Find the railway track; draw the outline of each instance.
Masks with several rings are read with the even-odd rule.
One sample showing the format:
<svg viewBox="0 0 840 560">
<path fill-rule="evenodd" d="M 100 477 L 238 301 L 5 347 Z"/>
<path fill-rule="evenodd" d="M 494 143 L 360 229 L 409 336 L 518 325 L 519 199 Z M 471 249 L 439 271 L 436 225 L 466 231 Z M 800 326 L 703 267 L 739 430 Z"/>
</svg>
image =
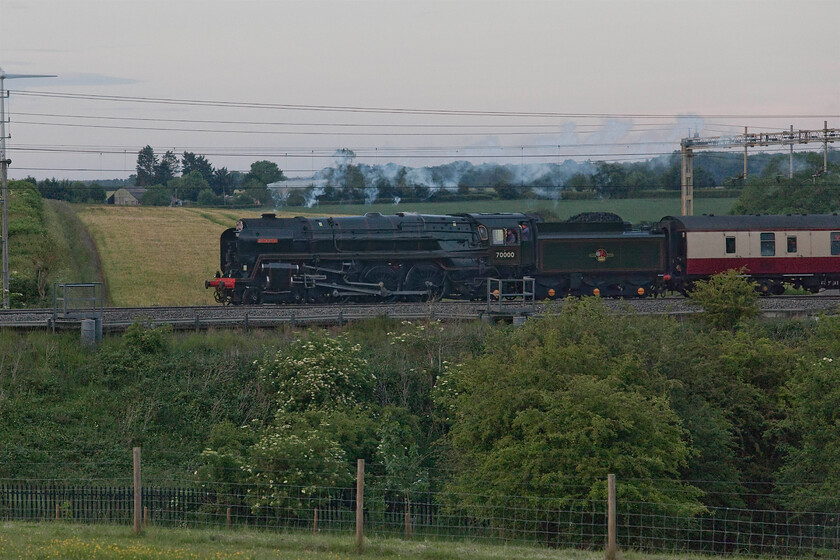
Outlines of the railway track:
<svg viewBox="0 0 840 560">
<path fill-rule="evenodd" d="M 412 303 L 319 305 L 202 306 L 105 308 L 101 311 L 103 330 L 108 331 L 121 331 L 136 321 L 143 320 L 156 324 L 169 324 L 180 330 L 216 328 L 256 328 L 286 325 L 331 325 L 383 316 L 404 320 L 425 320 L 429 319 L 452 320 L 503 319 L 561 310 L 563 301 L 548 304 L 524 305 L 520 302 L 492 302 L 490 306 L 485 302 L 444 302 Z M 800 316 L 834 312 L 840 305 L 840 294 L 824 293 L 811 295 L 762 298 L 759 302 L 762 313 L 768 316 Z M 49 329 L 77 328 L 83 317 L 77 312 L 68 317 L 49 309 L 0 310 L 0 328 Z M 678 297 L 643 299 L 605 299 L 606 305 L 617 312 L 632 312 L 647 314 L 689 315 L 700 310 L 689 299 Z"/>
</svg>

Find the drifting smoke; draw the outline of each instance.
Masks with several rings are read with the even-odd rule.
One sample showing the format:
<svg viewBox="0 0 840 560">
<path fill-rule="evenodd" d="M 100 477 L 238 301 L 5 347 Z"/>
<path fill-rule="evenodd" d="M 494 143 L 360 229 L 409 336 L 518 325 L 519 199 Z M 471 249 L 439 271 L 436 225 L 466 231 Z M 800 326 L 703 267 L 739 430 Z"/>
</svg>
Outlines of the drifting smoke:
<svg viewBox="0 0 840 560">
<path fill-rule="evenodd" d="M 354 156 L 350 150 L 343 150 L 336 154 L 334 166 L 319 170 L 313 177 L 292 179 L 273 185 L 275 202 L 280 206 L 294 204 L 289 197 L 303 198 L 295 203 L 309 207 L 316 205 L 333 191 L 344 192 L 348 189 L 353 190 L 353 197 L 368 203 L 391 201 L 396 205 L 405 199 L 429 199 L 455 193 L 460 188 L 481 190 L 503 185 L 531 188 L 539 198 L 558 199 L 567 181 L 576 174 L 592 175 L 597 167 L 591 162 L 580 163 L 568 160 L 560 164 L 543 164 L 503 165 L 488 163 L 476 165 L 466 161 L 459 161 L 439 166 L 411 168 L 392 163 L 383 165 L 353 164 Z"/>
<path fill-rule="evenodd" d="M 348 149 L 340 149 L 333 154 L 333 165 L 315 172 L 311 178 L 286 181 L 279 188 L 285 192 L 281 199 L 283 204 L 292 204 L 292 191 L 298 191 L 294 205 L 314 206 L 320 202 L 361 201 L 367 203 L 392 201 L 395 205 L 407 200 L 444 199 L 460 189 L 473 192 L 501 187 L 526 188 L 539 198 L 558 200 L 573 177 L 582 176 L 588 179 L 598 172 L 599 162 L 590 160 L 579 161 L 594 151 L 600 155 L 622 155 L 643 149 L 652 153 L 646 164 L 654 168 L 665 168 L 672 164 L 671 155 L 678 148 L 680 140 L 704 127 L 703 118 L 686 114 L 670 124 L 639 125 L 632 119 L 608 119 L 594 131 L 584 131 L 573 123 L 565 123 L 555 133 L 535 136 L 530 141 L 532 146 L 537 146 L 550 158 L 551 151 L 556 150 L 562 163 L 505 164 L 458 161 L 442 165 L 411 168 L 393 163 L 382 165 L 356 164 L 356 153 Z M 479 143 L 466 149 L 480 148 L 486 153 L 507 149 L 491 136 L 485 136 Z"/>
</svg>

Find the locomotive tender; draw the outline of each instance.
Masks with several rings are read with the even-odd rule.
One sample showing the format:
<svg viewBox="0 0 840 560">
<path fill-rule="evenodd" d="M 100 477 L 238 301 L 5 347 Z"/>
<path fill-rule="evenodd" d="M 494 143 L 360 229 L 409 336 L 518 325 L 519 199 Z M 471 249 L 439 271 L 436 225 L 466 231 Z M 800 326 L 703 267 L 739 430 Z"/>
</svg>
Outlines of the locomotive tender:
<svg viewBox="0 0 840 560">
<path fill-rule="evenodd" d="M 700 216 L 666 217 L 650 229 L 636 230 L 615 215 L 582 215 L 565 222 L 547 222 L 535 214 L 516 213 L 428 215 L 403 212 L 392 215 L 369 213 L 362 216 L 310 218 L 279 218 L 269 213 L 255 219 L 243 219 L 220 235 L 220 272 L 204 286 L 213 289 L 216 301 L 228 304 L 289 303 L 344 301 L 413 301 L 441 299 L 485 299 L 488 279 L 533 278 L 537 300 L 596 294 L 609 297 L 648 297 L 671 291 L 686 292 L 693 282 L 727 270 L 743 268 L 765 293 L 781 294 L 786 284 L 814 291 L 840 286 L 840 218 L 836 216 Z"/>
</svg>

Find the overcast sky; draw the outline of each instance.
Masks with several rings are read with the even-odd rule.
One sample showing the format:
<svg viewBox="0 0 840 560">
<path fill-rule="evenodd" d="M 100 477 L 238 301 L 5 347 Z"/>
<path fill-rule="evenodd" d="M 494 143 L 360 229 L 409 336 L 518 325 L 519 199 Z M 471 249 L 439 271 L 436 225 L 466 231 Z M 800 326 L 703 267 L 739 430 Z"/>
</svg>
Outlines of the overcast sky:
<svg viewBox="0 0 840 560">
<path fill-rule="evenodd" d="M 329 164 L 331 154 L 340 147 L 356 151 L 359 162 L 426 165 L 462 159 L 511 163 L 560 162 L 570 157 L 624 161 L 679 149 L 679 139 L 691 131 L 706 136 L 779 129 L 840 127 L 840 47 L 837 42 L 840 4 L 837 0 L 683 1 L 434 1 L 0 0 L 0 66 L 7 74 L 50 73 L 59 78 L 5 80 L 9 98 L 11 178 L 124 178 L 135 169 L 137 151 L 149 143 L 159 154 L 168 149 L 206 154 L 214 166 L 246 171 L 253 160 L 272 159 L 291 176 L 306 175 Z"/>
</svg>

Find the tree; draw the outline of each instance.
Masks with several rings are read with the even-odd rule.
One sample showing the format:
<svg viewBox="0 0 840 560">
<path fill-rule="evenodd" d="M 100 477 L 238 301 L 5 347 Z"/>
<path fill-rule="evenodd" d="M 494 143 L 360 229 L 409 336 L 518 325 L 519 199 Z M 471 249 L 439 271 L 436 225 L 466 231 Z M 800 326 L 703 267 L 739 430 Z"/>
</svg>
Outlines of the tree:
<svg viewBox="0 0 840 560">
<path fill-rule="evenodd" d="M 285 176 L 276 163 L 265 160 L 260 160 L 251 164 L 250 170 L 245 179 L 246 183 L 250 179 L 254 179 L 264 186 L 278 181 L 285 180 Z"/>
<path fill-rule="evenodd" d="M 743 270 L 730 269 L 707 280 L 697 282 L 689 294 L 692 300 L 703 308 L 704 312 L 698 315 L 698 320 L 710 328 L 724 330 L 734 330 L 738 325 L 755 316 L 759 313 L 758 302 L 758 294 L 755 288 L 755 284 L 743 276 Z"/>
<path fill-rule="evenodd" d="M 214 193 L 221 196 L 229 195 L 232 191 L 233 183 L 233 176 L 225 166 L 214 171 L 212 177 L 209 182 Z"/>
<path fill-rule="evenodd" d="M 85 202 L 96 203 L 104 203 L 106 200 L 106 194 L 105 189 L 100 186 L 96 181 L 87 186 L 86 191 L 87 194 L 85 198 Z"/>
<path fill-rule="evenodd" d="M 224 204 L 224 199 L 220 196 L 215 195 L 211 189 L 205 189 L 200 191 L 197 197 L 197 201 L 199 205 L 204 206 L 220 206 Z"/>
<path fill-rule="evenodd" d="M 576 173 L 572 175 L 566 183 L 565 187 L 578 191 L 590 188 L 591 187 L 591 183 L 588 177 L 582 173 Z"/>
<path fill-rule="evenodd" d="M 775 214 L 796 213 L 812 213 L 825 214 L 840 210 L 840 187 L 835 180 L 837 175 L 815 176 L 810 171 L 794 174 L 793 179 L 778 177 L 774 178 L 750 177 L 732 211 L 737 214 L 748 214 L 771 213 Z"/>
<path fill-rule="evenodd" d="M 660 357 L 659 366 L 671 382 L 669 393 L 672 405 L 682 418 L 684 427 L 689 431 L 696 454 L 683 474 L 683 479 L 711 481 L 703 486 L 710 491 L 707 501 L 712 505 L 772 509 L 779 506 L 774 497 L 739 491 L 738 482 L 772 482 L 781 462 L 783 437 L 778 428 L 778 421 L 783 417 L 787 392 L 785 384 L 799 362 L 798 351 L 762 335 L 752 324 L 736 331 L 718 330 L 689 332 L 685 329 L 666 345 L 670 349 Z"/>
<path fill-rule="evenodd" d="M 258 205 L 267 205 L 272 199 L 271 194 L 267 187 L 259 180 L 253 178 L 246 180 L 242 187 L 245 195 L 251 199 Z"/>
<path fill-rule="evenodd" d="M 181 159 L 182 173 L 184 176 L 188 175 L 194 171 L 197 171 L 206 182 L 212 184 L 214 172 L 213 167 L 205 157 L 194 153 L 185 151 Z"/>
<path fill-rule="evenodd" d="M 153 185 L 148 188 L 141 198 L 141 204 L 145 206 L 170 206 L 172 202 L 172 193 L 170 189 L 162 185 Z"/>
<path fill-rule="evenodd" d="M 784 425 L 796 436 L 796 443 L 788 447 L 784 464 L 779 473 L 779 492 L 785 496 L 786 505 L 799 511 L 835 512 L 840 505 L 840 478 L 840 436 L 836 427 L 840 421 L 840 390 L 836 381 L 840 372 L 840 359 L 825 356 L 813 358 L 802 364 L 788 386 L 792 407 Z"/>
<path fill-rule="evenodd" d="M 155 177 L 158 164 L 158 159 L 152 147 L 148 145 L 139 151 L 137 160 L 136 171 L 137 176 L 136 181 L 136 186 L 149 186 L 155 184 Z"/>
<path fill-rule="evenodd" d="M 622 198 L 626 197 L 628 189 L 627 184 L 627 168 L 621 164 L 615 163 L 598 162 L 596 172 L 592 177 L 592 183 L 599 192 L 608 197 Z"/>
<path fill-rule="evenodd" d="M 155 167 L 155 182 L 159 184 L 166 184 L 176 176 L 179 166 L 177 158 L 172 150 L 168 150 L 160 159 L 159 163 Z"/>
<path fill-rule="evenodd" d="M 783 402 L 788 403 L 787 414 L 776 426 L 786 435 L 786 444 L 781 446 L 785 453 L 783 463 L 777 474 L 777 491 L 783 496 L 786 507 L 800 511 L 837 512 L 840 505 L 840 430 L 840 385 L 836 382 L 840 374 L 840 320 L 835 316 L 821 316 L 809 336 L 796 345 L 805 354 L 791 370 L 792 374 L 785 387 Z"/>
<path fill-rule="evenodd" d="M 506 527 L 504 519 L 492 519 L 493 506 L 512 503 L 539 511 L 573 509 L 578 500 L 604 499 L 606 474 L 613 473 L 626 482 L 621 491 L 625 500 L 655 502 L 664 510 L 699 511 L 698 489 L 680 481 L 680 474 L 691 455 L 686 433 L 665 395 L 666 381 L 640 351 L 647 341 L 627 321 L 608 316 L 603 303 L 588 300 L 565 303 L 561 316 L 532 323 L 489 339 L 485 355 L 468 359 L 438 380 L 439 413 L 453 422 L 450 433 L 451 455 L 457 474 L 452 489 L 460 498 L 458 505 L 486 522 Z M 561 520 L 548 514 L 539 525 L 550 533 Z M 550 487 L 555 498 L 546 498 Z"/>
<path fill-rule="evenodd" d="M 249 482 L 256 485 L 249 494 L 249 503 L 256 514 L 265 509 L 275 515 L 278 509 L 284 512 L 284 517 L 307 518 L 311 513 L 313 498 L 328 496 L 332 489 L 347 486 L 353 479 L 348 459 L 343 449 L 323 431 L 295 426 L 278 419 L 265 430 L 255 445 L 251 449 L 244 468 L 250 473 Z"/>
<path fill-rule="evenodd" d="M 187 175 L 170 180 L 167 186 L 174 194 L 176 198 L 183 200 L 197 200 L 199 193 L 204 190 L 209 190 L 209 185 L 198 171 L 192 171 Z"/>
<path fill-rule="evenodd" d="M 349 343 L 345 336 L 332 337 L 322 333 L 315 333 L 259 360 L 257 364 L 263 388 L 276 407 L 273 419 L 265 425 L 254 423 L 247 426 L 254 444 L 234 454 L 220 442 L 218 450 L 210 449 L 202 455 L 203 466 L 197 475 L 203 484 L 213 486 L 230 484 L 224 466 L 241 465 L 248 474 L 248 481 L 257 485 L 246 498 L 255 513 L 269 508 L 281 508 L 293 516 L 311 512 L 312 498 L 328 493 L 330 488 L 344 486 L 352 480 L 351 459 L 360 458 L 373 459 L 376 448 L 376 425 L 369 410 L 375 379 L 361 353 L 361 345 Z"/>
</svg>

